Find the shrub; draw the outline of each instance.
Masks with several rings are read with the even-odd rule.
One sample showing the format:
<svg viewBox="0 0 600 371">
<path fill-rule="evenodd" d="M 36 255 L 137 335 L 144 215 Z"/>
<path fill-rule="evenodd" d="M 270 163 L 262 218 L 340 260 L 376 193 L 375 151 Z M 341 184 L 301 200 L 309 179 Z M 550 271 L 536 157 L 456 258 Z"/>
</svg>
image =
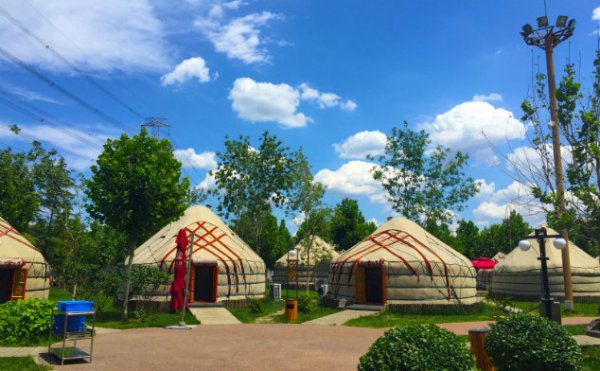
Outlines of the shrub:
<svg viewBox="0 0 600 371">
<path fill-rule="evenodd" d="M 255 298 L 251 298 L 248 304 L 249 309 L 251 313 L 262 313 L 263 311 L 263 302 L 261 299 Z"/>
<path fill-rule="evenodd" d="M 532 370 L 578 370 L 582 361 L 581 350 L 565 329 L 546 318 L 519 313 L 513 314 L 493 325 L 485 340 L 485 350 L 492 358 L 498 370 L 519 370 L 523 369 Z"/>
<path fill-rule="evenodd" d="M 394 328 L 387 331 L 371 345 L 367 353 L 360 358 L 358 370 L 470 370 L 473 363 L 473 357 L 459 336 L 430 324 L 421 326 L 416 325 Z"/>
<path fill-rule="evenodd" d="M 17 345 L 36 345 L 43 341 L 48 339 L 49 334 L 52 323 L 52 310 L 56 303 L 51 301 L 36 299 L 28 299 L 26 300 L 10 301 L 0 305 L 0 345 L 14 346 Z"/>
<path fill-rule="evenodd" d="M 303 313 L 309 314 L 315 312 L 317 309 L 317 305 L 316 301 L 306 294 L 301 294 L 298 298 L 298 310 Z"/>
</svg>

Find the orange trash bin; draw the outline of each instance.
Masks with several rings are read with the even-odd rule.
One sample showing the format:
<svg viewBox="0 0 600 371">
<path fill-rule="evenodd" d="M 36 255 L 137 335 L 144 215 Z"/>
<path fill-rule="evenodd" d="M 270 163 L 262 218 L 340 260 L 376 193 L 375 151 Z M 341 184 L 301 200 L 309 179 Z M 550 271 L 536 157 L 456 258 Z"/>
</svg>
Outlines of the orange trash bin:
<svg viewBox="0 0 600 371">
<path fill-rule="evenodd" d="M 296 299 L 286 299 L 285 304 L 285 314 L 284 314 L 286 319 L 291 322 L 295 322 L 297 320 L 298 302 Z"/>
</svg>

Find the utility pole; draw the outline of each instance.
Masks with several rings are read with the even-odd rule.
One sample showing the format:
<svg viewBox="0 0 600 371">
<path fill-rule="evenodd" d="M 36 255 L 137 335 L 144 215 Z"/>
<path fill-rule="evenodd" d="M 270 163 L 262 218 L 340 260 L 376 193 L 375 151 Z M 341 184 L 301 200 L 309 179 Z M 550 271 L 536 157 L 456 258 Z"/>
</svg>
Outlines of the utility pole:
<svg viewBox="0 0 600 371">
<path fill-rule="evenodd" d="M 160 140 L 160 129 L 163 128 L 169 128 L 170 126 L 171 125 L 165 122 L 166 118 L 160 117 L 147 117 L 146 120 L 141 126 L 142 130 L 145 126 L 147 128 L 151 128 L 151 135 L 156 138 Z"/>
<path fill-rule="evenodd" d="M 559 125 L 557 109 L 555 79 L 553 55 L 553 48 L 573 35 L 576 21 L 572 19 L 567 23 L 568 16 L 558 16 L 555 26 L 549 25 L 547 16 L 537 17 L 537 24 L 538 28 L 534 30 L 530 24 L 525 24 L 522 28 L 521 34 L 524 40 L 527 45 L 539 47 L 545 51 L 547 70 L 547 74 L 550 105 L 550 114 L 551 120 L 549 124 L 552 135 L 554 167 L 555 175 L 558 212 L 559 219 L 566 211 L 564 195 L 564 184 L 561 153 Z M 568 244 L 568 230 L 564 229 L 560 233 L 567 243 L 566 248 L 562 250 L 562 257 L 565 295 L 564 304 L 566 310 L 573 310 L 573 295 L 571 275 L 570 252 Z"/>
</svg>

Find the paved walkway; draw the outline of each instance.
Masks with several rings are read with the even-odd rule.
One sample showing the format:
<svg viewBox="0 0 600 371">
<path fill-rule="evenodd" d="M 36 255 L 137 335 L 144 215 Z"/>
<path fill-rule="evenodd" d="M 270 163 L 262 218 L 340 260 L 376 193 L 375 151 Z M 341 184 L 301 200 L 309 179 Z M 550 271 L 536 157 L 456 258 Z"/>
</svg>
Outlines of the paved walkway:
<svg viewBox="0 0 600 371">
<path fill-rule="evenodd" d="M 225 308 L 221 307 L 190 307 L 189 311 L 200 321 L 201 325 L 226 325 L 239 324 L 242 323 Z"/>
<path fill-rule="evenodd" d="M 360 317 L 374 314 L 379 312 L 376 310 L 357 310 L 348 309 L 326 316 L 322 317 L 309 321 L 302 323 L 308 325 L 324 325 L 339 326 L 352 319 Z"/>
<path fill-rule="evenodd" d="M 48 349 L 47 345 L 43 347 L 0 347 L 0 358 L 11 357 L 23 357 L 30 356 L 37 357 L 39 353 L 46 352 Z"/>
</svg>

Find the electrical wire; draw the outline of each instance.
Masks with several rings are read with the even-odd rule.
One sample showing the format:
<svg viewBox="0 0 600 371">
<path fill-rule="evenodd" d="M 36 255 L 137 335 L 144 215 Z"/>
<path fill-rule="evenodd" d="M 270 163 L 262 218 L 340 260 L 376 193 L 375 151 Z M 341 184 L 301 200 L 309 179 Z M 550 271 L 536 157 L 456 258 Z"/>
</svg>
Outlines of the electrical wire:
<svg viewBox="0 0 600 371">
<path fill-rule="evenodd" d="M 139 118 L 144 119 L 144 116 L 107 89 L 105 88 L 61 54 L 41 38 L 30 30 L 29 28 L 19 21 L 9 12 L 0 5 L 0 14 L 1 14 L 33 39 L 37 41 L 42 47 L 50 52 L 73 70 L 83 77 L 87 81 L 114 101 L 128 111 Z"/>
</svg>

